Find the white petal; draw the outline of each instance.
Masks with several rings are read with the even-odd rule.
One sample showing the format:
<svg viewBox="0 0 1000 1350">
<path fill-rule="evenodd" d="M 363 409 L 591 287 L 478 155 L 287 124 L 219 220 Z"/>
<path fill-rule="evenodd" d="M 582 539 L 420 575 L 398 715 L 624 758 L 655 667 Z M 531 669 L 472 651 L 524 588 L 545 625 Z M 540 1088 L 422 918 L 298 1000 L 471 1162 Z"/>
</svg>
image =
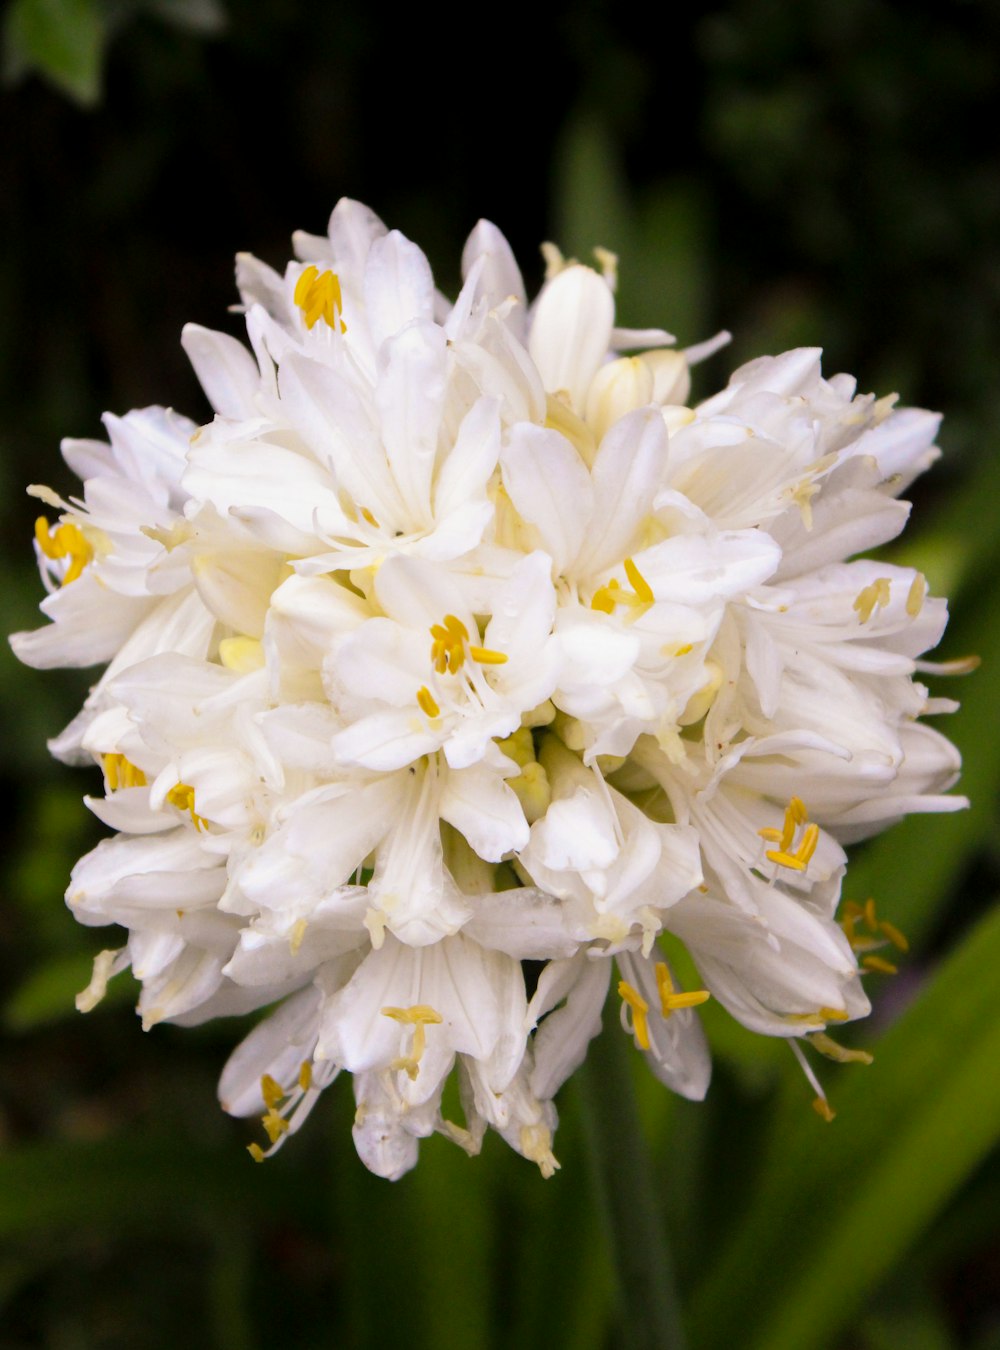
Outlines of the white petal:
<svg viewBox="0 0 1000 1350">
<path fill-rule="evenodd" d="M 213 408 L 224 417 L 236 419 L 255 416 L 255 397 L 260 387 L 260 374 L 256 362 L 243 345 L 229 335 L 189 323 L 182 330 L 182 345 Z"/>
<path fill-rule="evenodd" d="M 576 411 L 582 414 L 590 384 L 608 350 L 614 315 L 614 300 L 607 282 L 591 269 L 580 265 L 570 265 L 545 285 L 537 301 L 532 317 L 529 350 L 548 393 L 566 391 Z"/>
<path fill-rule="evenodd" d="M 504 486 L 520 516 L 537 530 L 541 544 L 552 557 L 558 571 L 566 571 L 580 551 L 594 512 L 594 495 L 589 472 L 574 447 L 559 432 L 528 424 L 518 424 L 511 431 L 508 442 L 500 454 Z"/>
</svg>

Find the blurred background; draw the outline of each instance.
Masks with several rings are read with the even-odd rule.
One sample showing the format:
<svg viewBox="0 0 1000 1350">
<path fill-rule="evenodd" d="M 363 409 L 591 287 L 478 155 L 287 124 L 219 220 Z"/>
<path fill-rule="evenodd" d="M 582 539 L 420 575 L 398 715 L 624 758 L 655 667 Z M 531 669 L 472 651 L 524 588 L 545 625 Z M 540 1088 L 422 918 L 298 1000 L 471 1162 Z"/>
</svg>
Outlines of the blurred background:
<svg viewBox="0 0 1000 1350">
<path fill-rule="evenodd" d="M 644 9 L 597 0 L 476 11 L 393 11 L 346 0 L 12 0 L 3 17 L 4 86 L 0 92 L 0 453 L 3 632 L 36 626 L 42 590 L 32 558 L 30 481 L 75 490 L 57 451 L 61 436 L 99 436 L 101 412 L 160 402 L 203 420 L 210 412 L 178 345 L 185 320 L 238 332 L 231 257 L 246 249 L 283 268 L 294 227 L 320 233 L 338 196 L 357 196 L 425 247 L 443 290 L 455 292 L 462 240 L 483 214 L 507 232 L 532 288 L 541 280 L 541 239 L 584 257 L 595 243 L 619 253 L 621 320 L 666 326 L 687 344 L 729 327 L 734 345 L 697 372 L 696 397 L 710 392 L 740 360 L 800 344 L 823 345 L 826 371 L 851 370 L 863 388 L 945 412 L 942 462 L 912 490 L 914 521 L 888 556 L 919 568 L 954 602 L 942 656 L 982 655 L 977 674 L 933 687 L 964 702 L 944 728 L 963 748 L 969 813 L 910 821 L 858 852 L 845 894 L 878 905 L 912 940 L 900 974 L 875 988 L 876 1015 L 853 1038 L 876 1055 L 872 1068 L 824 1066 L 837 1121 L 825 1127 L 786 1048 L 745 1033 L 707 1005 L 716 1066 L 708 1102 L 694 1107 L 637 1075 L 636 1088 L 694 1350 L 936 1350 L 1000 1348 L 1000 1050 L 997 787 L 1000 770 L 1000 146 L 997 139 L 1000 4 L 880 0 L 742 0 L 676 8 L 656 27 Z M 101 833 L 79 801 L 99 778 L 52 763 L 44 746 L 77 709 L 92 675 L 20 669 L 4 643 L 0 658 L 4 726 L 3 901 L 0 911 L 0 1346 L 59 1350 L 296 1347 L 607 1347 L 624 1345 L 603 1194 L 589 1159 L 584 1087 L 572 1082 L 560 1097 L 559 1174 L 549 1183 L 492 1137 L 476 1162 L 440 1139 L 425 1143 L 418 1169 L 394 1186 L 368 1176 L 352 1154 L 349 1084 L 331 1088 L 302 1133 L 267 1166 L 253 1167 L 244 1149 L 256 1126 L 221 1116 L 214 1083 L 240 1027 L 139 1030 L 127 975 L 86 1019 L 72 1005 L 109 933 L 77 927 L 61 900 L 72 863 Z"/>
</svg>

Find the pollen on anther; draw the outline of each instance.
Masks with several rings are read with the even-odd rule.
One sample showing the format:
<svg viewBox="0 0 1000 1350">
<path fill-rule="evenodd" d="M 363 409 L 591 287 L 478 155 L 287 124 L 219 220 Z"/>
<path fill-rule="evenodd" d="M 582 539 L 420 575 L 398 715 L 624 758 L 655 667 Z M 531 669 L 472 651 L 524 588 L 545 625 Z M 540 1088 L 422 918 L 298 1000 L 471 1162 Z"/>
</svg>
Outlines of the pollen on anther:
<svg viewBox="0 0 1000 1350">
<path fill-rule="evenodd" d="M 812 1103 L 813 1110 L 827 1123 L 831 1123 L 835 1118 L 835 1113 L 828 1100 L 824 1097 L 817 1096 Z"/>
<path fill-rule="evenodd" d="M 905 606 L 907 614 L 911 617 L 917 617 L 921 611 L 927 591 L 927 583 L 924 574 L 917 572 L 909 589 Z"/>
<path fill-rule="evenodd" d="M 440 714 L 440 708 L 428 689 L 424 685 L 418 689 L 416 697 L 417 704 L 427 717 L 432 719 L 437 718 Z"/>
<path fill-rule="evenodd" d="M 651 1045 L 648 1024 L 649 1005 L 637 990 L 625 980 L 620 980 L 618 986 L 618 993 L 623 1002 L 623 1017 L 626 1008 L 631 1011 L 632 1029 L 637 1043 L 642 1050 L 649 1050 Z"/>
<path fill-rule="evenodd" d="M 343 305 L 339 276 L 330 269 L 320 273 L 315 265 L 309 265 L 299 276 L 293 295 L 293 301 L 302 311 L 306 325 L 311 330 L 321 317 L 330 328 L 334 328 Z M 346 325 L 341 318 L 338 326 L 341 333 L 346 332 Z"/>
<path fill-rule="evenodd" d="M 649 584 L 635 563 L 631 558 L 625 558 L 623 565 L 629 582 L 635 594 L 642 603 L 651 604 L 655 601 L 654 594 Z"/>
</svg>

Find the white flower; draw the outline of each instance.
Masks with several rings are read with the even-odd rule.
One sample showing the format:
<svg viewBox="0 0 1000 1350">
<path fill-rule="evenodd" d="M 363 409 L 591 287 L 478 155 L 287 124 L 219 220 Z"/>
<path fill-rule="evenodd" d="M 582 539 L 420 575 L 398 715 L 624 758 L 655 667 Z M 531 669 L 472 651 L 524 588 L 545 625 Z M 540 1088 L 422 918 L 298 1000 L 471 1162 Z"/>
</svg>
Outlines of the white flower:
<svg viewBox="0 0 1000 1350">
<path fill-rule="evenodd" d="M 12 639 L 20 657 L 37 666 L 108 663 L 79 717 L 52 746 L 63 757 L 103 765 L 106 794 L 87 803 L 115 833 L 75 866 L 67 899 L 82 923 L 124 925 L 126 945 L 101 954 L 78 1006 L 93 1007 L 110 978 L 132 965 L 144 1026 L 275 1006 L 232 1054 L 219 1087 L 227 1111 L 261 1115 L 270 1150 L 295 1131 L 342 1069 L 354 1076 L 357 1151 L 372 1170 L 395 1178 L 415 1163 L 420 1138 L 438 1131 L 474 1154 L 491 1127 L 549 1176 L 556 1169 L 554 1096 L 597 1034 L 614 964 L 623 1025 L 660 1080 L 691 1099 L 705 1095 L 711 1066 L 696 1008 L 711 995 L 750 1029 L 847 1058 L 824 1029 L 868 1012 L 863 976 L 892 968 L 875 949 L 902 936 L 870 906 L 838 909 L 849 843 L 910 812 L 958 809 L 956 752 L 918 717 L 952 708 L 915 681 L 947 618 L 918 572 L 851 557 L 896 535 L 909 513 L 897 494 L 935 458 L 936 416 L 857 394 L 848 376 L 824 380 L 812 349 L 749 363 L 714 398 L 689 409 L 689 365 L 727 339 L 676 352 L 666 331 L 616 328 L 613 261 L 601 254 L 603 274 L 548 249 L 549 278 L 531 307 L 509 246 L 493 225 L 477 225 L 463 252 L 463 289 L 452 306 L 437 292 L 424 254 L 360 204 L 340 202 L 325 237 L 296 235 L 296 258 L 281 275 L 246 255 L 236 267 L 250 344 L 191 325 L 182 341 L 217 415 L 201 429 L 160 408 L 107 419 L 111 443 L 65 442 L 64 454 L 85 483 L 80 502 L 34 489 L 60 516 L 36 532 L 50 626 Z M 659 936 L 685 944 L 705 988 L 679 989 Z M 442 1092 L 456 1074 L 464 1120 L 443 1115 Z"/>
</svg>

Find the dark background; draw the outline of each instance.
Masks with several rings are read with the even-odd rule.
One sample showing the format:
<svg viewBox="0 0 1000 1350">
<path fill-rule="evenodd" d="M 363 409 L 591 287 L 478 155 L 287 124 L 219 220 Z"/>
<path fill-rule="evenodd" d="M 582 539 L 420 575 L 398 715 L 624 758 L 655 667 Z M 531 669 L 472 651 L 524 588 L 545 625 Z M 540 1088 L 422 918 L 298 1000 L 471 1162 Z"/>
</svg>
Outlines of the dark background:
<svg viewBox="0 0 1000 1350">
<path fill-rule="evenodd" d="M 425 247 L 443 290 L 455 291 L 462 240 L 480 215 L 493 219 L 509 236 L 533 289 L 541 278 L 541 239 L 581 255 L 598 243 L 621 255 L 620 315 L 626 324 L 664 324 L 687 344 L 729 327 L 736 341 L 697 375 L 702 395 L 742 359 L 798 344 L 823 345 L 826 371 L 852 370 L 862 387 L 946 412 L 943 462 L 914 491 L 915 533 L 892 557 L 917 563 L 956 603 L 945 656 L 981 652 L 985 668 L 956 691 L 967 707 L 950 729 L 965 751 L 974 810 L 963 817 L 907 823 L 858 860 L 858 894 L 877 886 L 885 914 L 905 919 L 915 945 L 908 973 L 885 996 L 880 1032 L 974 931 L 997 893 L 998 429 L 1000 422 L 1000 159 L 997 135 L 1000 8 L 996 3 L 887 4 L 882 0 L 745 0 L 664 10 L 606 3 L 500 8 L 462 11 L 284 0 L 164 0 L 112 5 L 90 0 L 20 0 L 5 12 L 7 85 L 0 95 L 0 460 L 5 631 L 33 626 L 41 590 L 31 553 L 32 480 L 74 490 L 57 448 L 62 435 L 99 435 L 101 412 L 162 402 L 202 420 L 210 413 L 177 341 L 185 320 L 238 332 L 231 256 L 246 249 L 282 268 L 294 227 L 320 233 L 338 196 L 357 196 Z M 574 1088 L 563 1103 L 562 1174 L 547 1186 L 495 1141 L 475 1163 L 432 1141 L 416 1173 L 395 1187 L 368 1178 L 351 1154 L 349 1088 L 339 1083 L 281 1158 L 254 1170 L 241 1150 L 252 1131 L 217 1112 L 213 1081 L 239 1031 L 230 1025 L 141 1036 L 123 987 L 86 1021 L 71 1006 L 94 952 L 114 939 L 75 927 L 60 900 L 72 862 L 99 834 L 78 800 L 97 778 L 50 763 L 44 744 L 73 714 L 92 674 L 32 673 L 0 655 L 5 729 L 0 1008 L 5 1035 L 0 1106 L 0 1345 L 10 1348 L 340 1346 L 612 1345 L 615 1291 Z M 987 1120 L 1000 1123 L 996 1090 L 966 1107 L 985 1137 L 906 1221 L 891 1189 L 884 1215 L 856 1231 L 883 1256 L 827 1272 L 853 1292 L 800 1346 L 1000 1347 L 995 1230 L 1000 1181 Z M 718 1026 L 716 1079 L 708 1105 L 693 1109 L 640 1087 L 698 1350 L 726 1343 L 708 1305 L 763 1193 L 785 1121 L 807 1102 L 786 1058 Z M 791 1345 L 778 1313 L 795 1305 L 795 1279 L 763 1261 L 739 1267 L 760 1347 Z M 930 1128 L 908 1195 L 948 1157 L 966 1154 Z M 792 1188 L 772 1227 L 794 1225 L 794 1204 L 823 1209 L 843 1183 L 830 1178 L 826 1192 Z M 945 1088 L 912 1053 L 912 1100 L 931 1104 Z M 968 1047 L 959 1040 L 941 1061 L 958 1066 Z"/>
</svg>

